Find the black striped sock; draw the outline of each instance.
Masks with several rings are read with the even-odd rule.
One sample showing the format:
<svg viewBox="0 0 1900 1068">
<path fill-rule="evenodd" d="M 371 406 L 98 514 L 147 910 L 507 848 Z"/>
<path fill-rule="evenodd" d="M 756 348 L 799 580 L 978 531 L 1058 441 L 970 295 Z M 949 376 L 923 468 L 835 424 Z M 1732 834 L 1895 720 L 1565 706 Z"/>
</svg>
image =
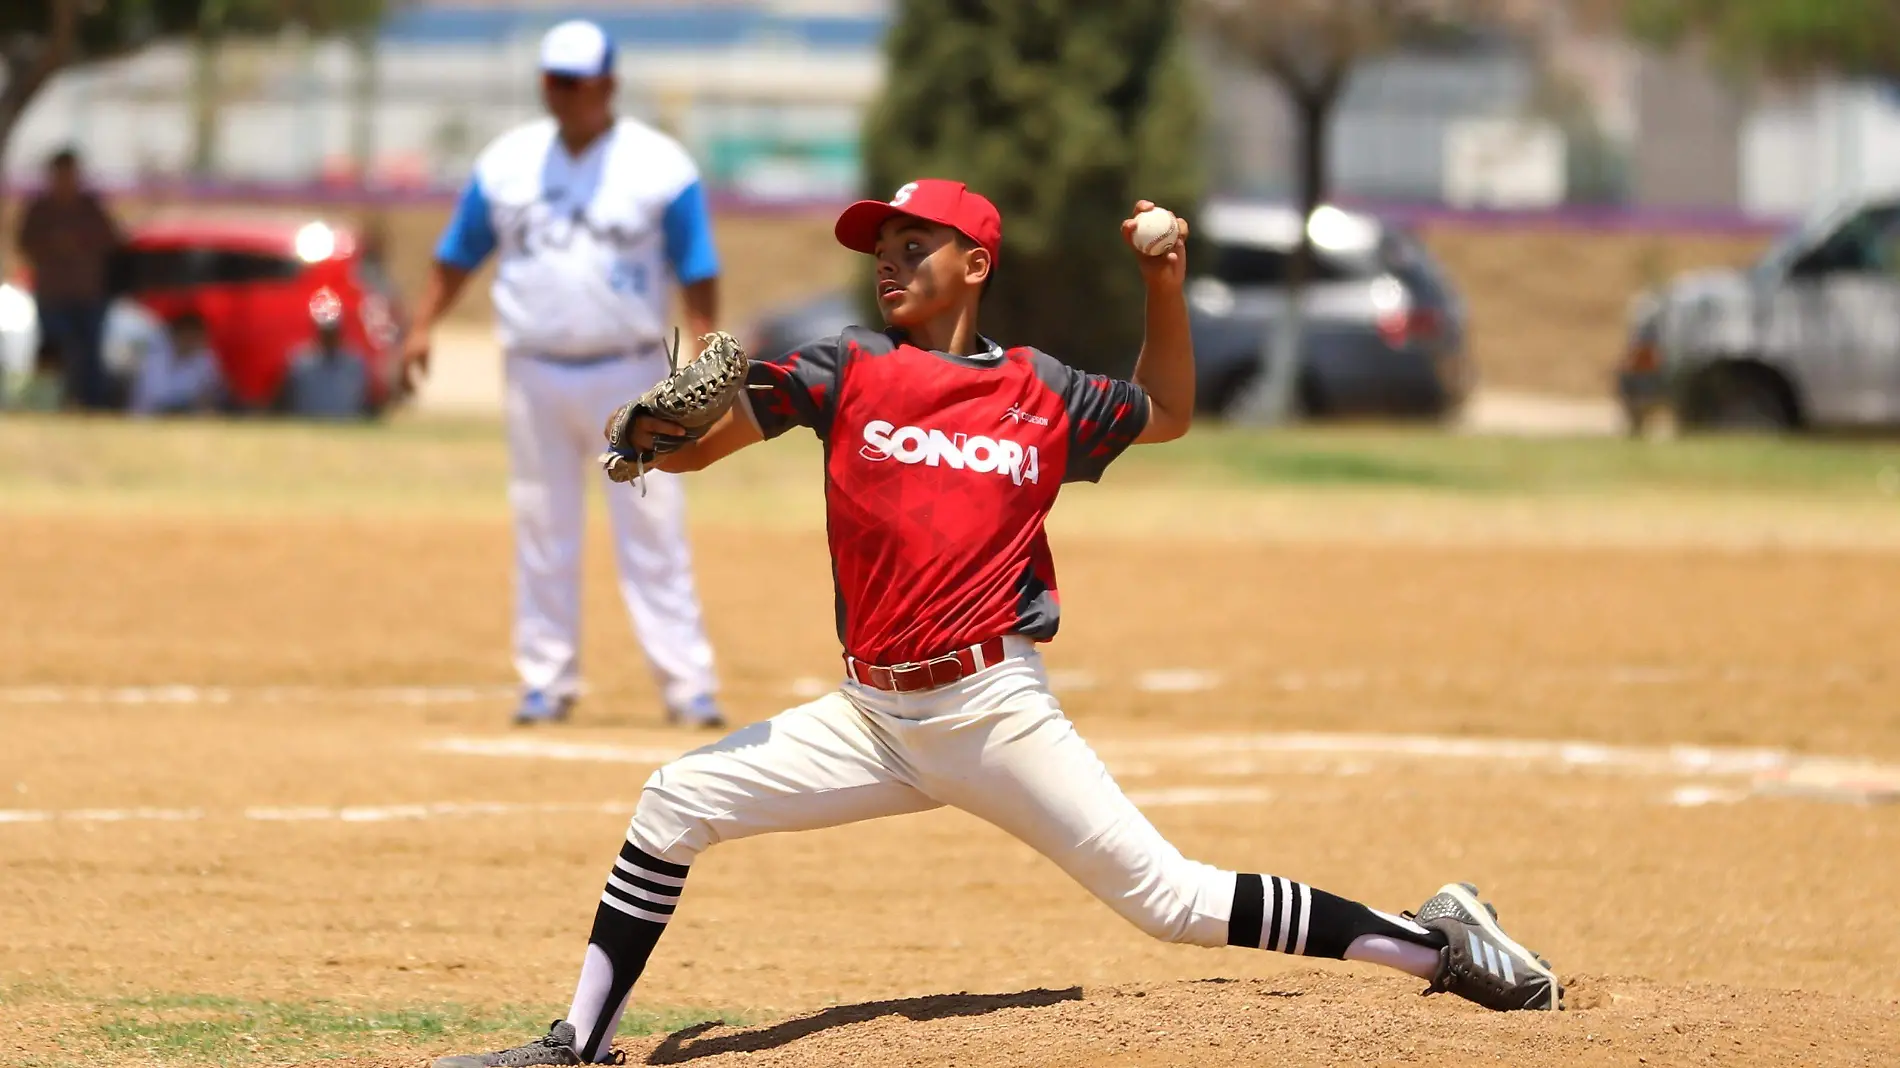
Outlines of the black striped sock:
<svg viewBox="0 0 1900 1068">
<path fill-rule="evenodd" d="M 590 948 L 567 1020 L 577 1028 L 578 1052 L 585 1063 L 596 1061 L 609 1047 L 630 993 L 675 909 L 690 868 L 655 858 L 628 840 L 614 865 L 599 903 L 589 941 Z M 591 948 L 598 947 L 605 963 L 597 959 Z"/>
<path fill-rule="evenodd" d="M 1237 874 L 1227 943 L 1297 955 L 1343 959 L 1346 949 L 1361 935 L 1376 934 L 1436 948 L 1440 937 L 1416 925 L 1298 882 L 1279 877 L 1244 873 Z"/>
</svg>

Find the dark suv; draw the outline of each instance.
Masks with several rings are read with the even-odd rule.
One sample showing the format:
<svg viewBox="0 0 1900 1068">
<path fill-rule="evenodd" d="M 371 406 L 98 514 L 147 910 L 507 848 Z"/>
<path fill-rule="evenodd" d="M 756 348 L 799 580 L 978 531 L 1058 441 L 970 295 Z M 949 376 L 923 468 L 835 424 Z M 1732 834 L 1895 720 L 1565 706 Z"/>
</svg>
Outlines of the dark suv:
<svg viewBox="0 0 1900 1068">
<path fill-rule="evenodd" d="M 1445 273 L 1413 237 L 1373 217 L 1322 206 L 1309 221 L 1316 262 L 1302 305 L 1300 359 L 1295 395 L 1301 414 L 1314 417 L 1357 415 L 1442 417 L 1455 410 L 1467 396 L 1472 377 L 1464 350 L 1465 312 Z M 1213 202 L 1196 222 L 1188 293 L 1196 346 L 1197 404 L 1207 412 L 1227 413 L 1260 371 L 1262 354 L 1289 305 L 1287 284 L 1299 235 L 1299 212 L 1281 205 Z"/>
</svg>

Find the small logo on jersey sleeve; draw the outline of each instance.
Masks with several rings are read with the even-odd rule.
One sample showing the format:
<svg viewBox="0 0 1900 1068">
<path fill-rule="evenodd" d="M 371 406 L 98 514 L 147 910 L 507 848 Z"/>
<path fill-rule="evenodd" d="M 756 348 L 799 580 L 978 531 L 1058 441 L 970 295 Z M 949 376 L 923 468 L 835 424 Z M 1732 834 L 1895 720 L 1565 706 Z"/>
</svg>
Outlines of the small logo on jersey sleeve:
<svg viewBox="0 0 1900 1068">
<path fill-rule="evenodd" d="M 979 435 L 947 434 L 939 430 L 911 426 L 897 427 L 887 420 L 872 420 L 865 425 L 860 456 L 872 462 L 892 460 L 908 465 L 919 464 L 1003 475 L 1019 486 L 1025 483 L 1038 483 L 1040 470 L 1038 448 L 1033 445 L 1025 447 L 1016 441 Z"/>
</svg>

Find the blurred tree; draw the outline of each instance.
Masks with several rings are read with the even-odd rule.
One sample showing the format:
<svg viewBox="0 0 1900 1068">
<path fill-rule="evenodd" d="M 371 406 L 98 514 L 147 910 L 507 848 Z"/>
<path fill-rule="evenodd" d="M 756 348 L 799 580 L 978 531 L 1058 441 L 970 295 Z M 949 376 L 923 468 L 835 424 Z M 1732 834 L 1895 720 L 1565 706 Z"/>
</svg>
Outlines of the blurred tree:
<svg viewBox="0 0 1900 1068">
<path fill-rule="evenodd" d="M 375 23 L 395 0 L 5 0 L 0 3 L 0 66 L 4 67 L 5 86 L 0 89 L 0 200 L 4 200 L 6 151 L 15 124 L 33 99 L 61 69 L 127 55 L 162 39 L 203 33 L 266 32 L 296 22 L 316 32 L 332 32 Z"/>
<path fill-rule="evenodd" d="M 1191 7 L 1218 43 L 1274 79 L 1284 92 L 1294 118 L 1297 136 L 1295 199 L 1302 218 L 1309 219 L 1330 195 L 1329 138 L 1333 113 L 1359 61 L 1407 46 L 1447 42 L 1484 28 L 1521 28 L 1525 24 L 1525 6 L 1504 0 L 1193 0 Z M 1315 273 L 1311 234 L 1304 227 L 1289 270 L 1287 307 L 1262 352 L 1262 370 L 1235 413 L 1249 422 L 1279 422 L 1289 416 L 1296 387 L 1305 281 Z"/>
<path fill-rule="evenodd" d="M 1900 4 L 1892 0 L 1626 0 L 1628 24 L 1638 37 L 1669 47 L 1700 44 L 1718 64 L 1738 72 L 1759 72 L 1774 76 L 1799 76 L 1826 70 L 1851 76 L 1900 77 Z"/>
<path fill-rule="evenodd" d="M 1174 0 L 902 0 L 886 44 L 889 72 L 885 94 L 866 118 L 863 153 L 869 195 L 882 200 L 913 177 L 940 177 L 963 181 L 995 201 L 1006 219 L 1004 248 L 984 314 L 985 330 L 1004 344 L 1032 344 L 1089 369 L 1127 373 L 1139 348 L 1143 302 L 1139 274 L 1119 236 L 1118 224 L 1138 197 L 1154 200 L 1191 219 L 1203 193 L 1202 107 Z"/>
</svg>

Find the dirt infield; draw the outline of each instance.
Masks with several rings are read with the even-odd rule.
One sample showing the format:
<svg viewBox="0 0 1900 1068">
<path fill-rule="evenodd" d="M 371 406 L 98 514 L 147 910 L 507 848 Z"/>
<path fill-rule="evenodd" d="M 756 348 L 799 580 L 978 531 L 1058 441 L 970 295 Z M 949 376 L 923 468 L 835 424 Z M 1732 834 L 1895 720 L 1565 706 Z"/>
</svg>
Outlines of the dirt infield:
<svg viewBox="0 0 1900 1068">
<path fill-rule="evenodd" d="M 1117 489 L 1090 489 L 1056 543 L 1068 621 L 1048 654 L 1071 713 L 1137 801 L 1190 855 L 1290 875 L 1396 910 L 1452 878 L 1471 878 L 1495 897 L 1513 930 L 1575 979 L 1572 1013 L 1542 1018 L 1487 1016 L 1369 968 L 1151 944 L 1019 843 L 954 811 L 734 844 L 707 854 L 638 996 L 656 1016 L 623 1042 L 634 1063 L 958 1065 L 1886 1065 L 1900 1048 L 1899 806 L 1829 801 L 1790 784 L 1826 754 L 1900 765 L 1900 630 L 1891 620 L 1900 551 L 1860 549 L 1447 542 L 1390 532 L 1383 540 L 1126 534 L 1087 520 Z M 6 513 L 0 623 L 0 1063 L 50 1066 L 317 1061 L 409 1066 L 448 1048 L 508 1046 L 563 1010 L 599 884 L 647 770 L 699 739 L 659 728 L 653 692 L 614 599 L 602 540 L 590 546 L 585 656 L 593 689 L 569 728 L 509 731 L 507 526 L 493 506 L 412 510 L 372 501 L 360 512 L 113 511 L 45 502 Z M 764 718 L 836 673 L 822 537 L 804 515 L 763 527 L 707 504 L 694 537 L 714 639 L 738 719 Z M 340 442 L 294 450 L 315 471 L 345 471 Z M 444 477 L 395 438 L 378 446 L 399 470 Z"/>
</svg>

